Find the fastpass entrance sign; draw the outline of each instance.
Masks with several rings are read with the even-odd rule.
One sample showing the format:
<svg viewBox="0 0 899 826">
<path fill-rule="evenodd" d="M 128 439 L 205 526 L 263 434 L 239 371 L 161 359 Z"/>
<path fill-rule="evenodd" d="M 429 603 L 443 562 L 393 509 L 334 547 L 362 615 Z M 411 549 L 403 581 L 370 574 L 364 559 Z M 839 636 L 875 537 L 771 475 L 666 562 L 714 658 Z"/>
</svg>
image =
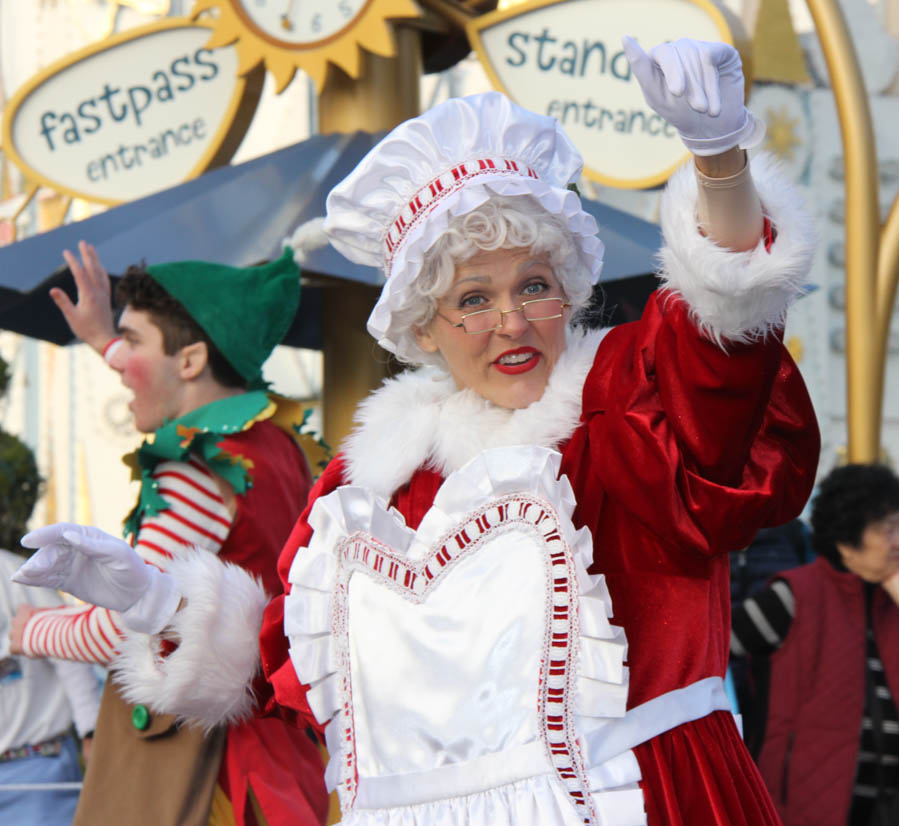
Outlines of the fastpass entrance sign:
<svg viewBox="0 0 899 826">
<path fill-rule="evenodd" d="M 114 36 L 64 58 L 29 80 L 9 101 L 2 120 L 3 148 L 31 183 L 43 184 L 63 193 L 110 205 L 142 197 L 193 177 L 230 159 L 247 130 L 260 96 L 263 77 L 262 70 L 240 77 L 234 47 L 208 50 L 204 47 L 210 36 L 210 23 L 171 18 Z"/>
<path fill-rule="evenodd" d="M 493 85 L 525 108 L 557 118 L 584 156 L 586 176 L 605 185 L 621 188 L 644 188 L 662 184 L 686 157 L 686 151 L 673 128 L 647 107 L 620 45 L 623 35 L 633 35 L 645 49 L 662 42 L 683 37 L 731 43 L 744 52 L 744 72 L 749 73 L 739 23 L 726 9 L 709 0 L 535 0 L 473 19 L 468 25 L 468 35 Z"/>
</svg>

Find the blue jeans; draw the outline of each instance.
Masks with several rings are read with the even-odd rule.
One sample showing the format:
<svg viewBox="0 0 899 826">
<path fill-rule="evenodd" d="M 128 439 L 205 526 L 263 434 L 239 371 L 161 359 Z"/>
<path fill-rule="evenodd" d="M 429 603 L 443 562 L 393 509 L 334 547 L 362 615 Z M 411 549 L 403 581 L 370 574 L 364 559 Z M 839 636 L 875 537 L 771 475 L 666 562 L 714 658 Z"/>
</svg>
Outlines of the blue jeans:
<svg viewBox="0 0 899 826">
<path fill-rule="evenodd" d="M 53 790 L 8 791 L 0 788 L 0 823 L 4 826 L 71 826 L 79 794 L 79 789 Z M 54 756 L 32 756 L 0 763 L 0 785 L 72 782 L 80 782 L 82 777 L 75 740 L 70 736 L 63 741 L 61 754 Z"/>
</svg>

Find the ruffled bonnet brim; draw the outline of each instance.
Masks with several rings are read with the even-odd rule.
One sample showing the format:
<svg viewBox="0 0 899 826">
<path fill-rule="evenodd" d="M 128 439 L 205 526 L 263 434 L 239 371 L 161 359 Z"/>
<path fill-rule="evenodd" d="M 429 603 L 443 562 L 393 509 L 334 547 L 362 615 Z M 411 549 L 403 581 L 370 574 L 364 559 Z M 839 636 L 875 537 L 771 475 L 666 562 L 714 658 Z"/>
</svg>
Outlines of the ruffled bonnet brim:
<svg viewBox="0 0 899 826">
<path fill-rule="evenodd" d="M 410 288 L 420 271 L 427 251 L 445 233 L 452 217 L 466 214 L 482 205 L 493 194 L 504 196 L 530 195 L 548 212 L 563 219 L 580 251 L 584 266 L 583 275 L 591 285 L 599 280 L 603 260 L 604 246 L 598 235 L 596 220 L 583 209 L 576 193 L 528 177 L 495 175 L 481 177 L 466 184 L 451 196 L 437 203 L 429 214 L 418 223 L 395 254 L 389 276 L 367 324 L 367 329 L 383 348 L 406 360 L 416 361 L 417 348 L 413 331 L 398 323 L 396 313 L 416 299 Z"/>
</svg>

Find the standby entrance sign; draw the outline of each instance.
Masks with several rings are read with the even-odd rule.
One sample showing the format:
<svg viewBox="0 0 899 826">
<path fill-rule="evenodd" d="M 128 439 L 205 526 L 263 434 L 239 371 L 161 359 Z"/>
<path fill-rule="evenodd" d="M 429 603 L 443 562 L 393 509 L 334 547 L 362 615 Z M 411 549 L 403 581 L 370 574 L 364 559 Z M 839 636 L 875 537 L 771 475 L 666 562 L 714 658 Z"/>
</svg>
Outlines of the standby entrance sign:
<svg viewBox="0 0 899 826">
<path fill-rule="evenodd" d="M 584 156 L 586 176 L 601 184 L 621 188 L 645 188 L 663 183 L 687 155 L 675 131 L 646 105 L 637 81 L 633 78 L 621 45 L 623 35 L 633 35 L 644 48 L 682 37 L 735 43 L 732 22 L 723 8 L 709 0 L 535 0 L 476 18 L 468 26 L 469 37 L 493 85 L 529 110 L 556 117 Z"/>
<path fill-rule="evenodd" d="M 262 76 L 258 73 L 239 78 L 236 51 L 231 47 L 206 50 L 211 28 L 202 22 L 173 18 L 130 30 L 70 55 L 40 73 L 18 90 L 4 110 L 3 147 L 30 182 L 103 204 L 114 204 L 142 197 L 193 177 L 230 159 L 247 129 L 260 97 Z"/>
</svg>

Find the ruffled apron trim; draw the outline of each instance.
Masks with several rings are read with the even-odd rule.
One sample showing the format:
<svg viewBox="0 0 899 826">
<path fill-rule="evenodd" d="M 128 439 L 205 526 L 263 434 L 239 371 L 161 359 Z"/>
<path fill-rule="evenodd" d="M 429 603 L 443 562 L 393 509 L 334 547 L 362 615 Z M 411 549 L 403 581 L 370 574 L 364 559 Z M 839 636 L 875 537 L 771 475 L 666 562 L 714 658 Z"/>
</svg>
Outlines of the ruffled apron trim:
<svg viewBox="0 0 899 826">
<path fill-rule="evenodd" d="M 317 501 L 308 519 L 315 531 L 309 547 L 296 555 L 288 578 L 293 588 L 285 601 L 285 631 L 290 641 L 290 656 L 299 679 L 310 686 L 308 702 L 325 729 L 331 761 L 325 774 L 329 789 L 339 789 L 343 812 L 425 805 L 444 798 L 454 800 L 550 775 L 573 807 L 574 823 L 644 825 L 639 766 L 631 748 L 663 731 L 727 705 L 722 680 L 713 678 L 651 701 L 625 714 L 628 676 L 624 630 L 609 623 L 613 610 L 604 577 L 587 574 L 593 551 L 589 530 L 575 530 L 570 518 L 576 504 L 567 478 L 558 478 L 559 453 L 540 447 L 511 447 L 486 451 L 446 479 L 417 532 L 406 527 L 402 516 L 362 488 L 343 487 Z M 514 523 L 540 537 L 550 572 L 547 584 L 549 614 L 538 701 L 541 734 L 538 740 L 422 772 L 365 776 L 357 765 L 347 627 L 349 582 L 353 573 L 363 573 L 411 602 L 421 602 L 455 564 L 478 550 L 482 538 L 506 529 Z"/>
</svg>

